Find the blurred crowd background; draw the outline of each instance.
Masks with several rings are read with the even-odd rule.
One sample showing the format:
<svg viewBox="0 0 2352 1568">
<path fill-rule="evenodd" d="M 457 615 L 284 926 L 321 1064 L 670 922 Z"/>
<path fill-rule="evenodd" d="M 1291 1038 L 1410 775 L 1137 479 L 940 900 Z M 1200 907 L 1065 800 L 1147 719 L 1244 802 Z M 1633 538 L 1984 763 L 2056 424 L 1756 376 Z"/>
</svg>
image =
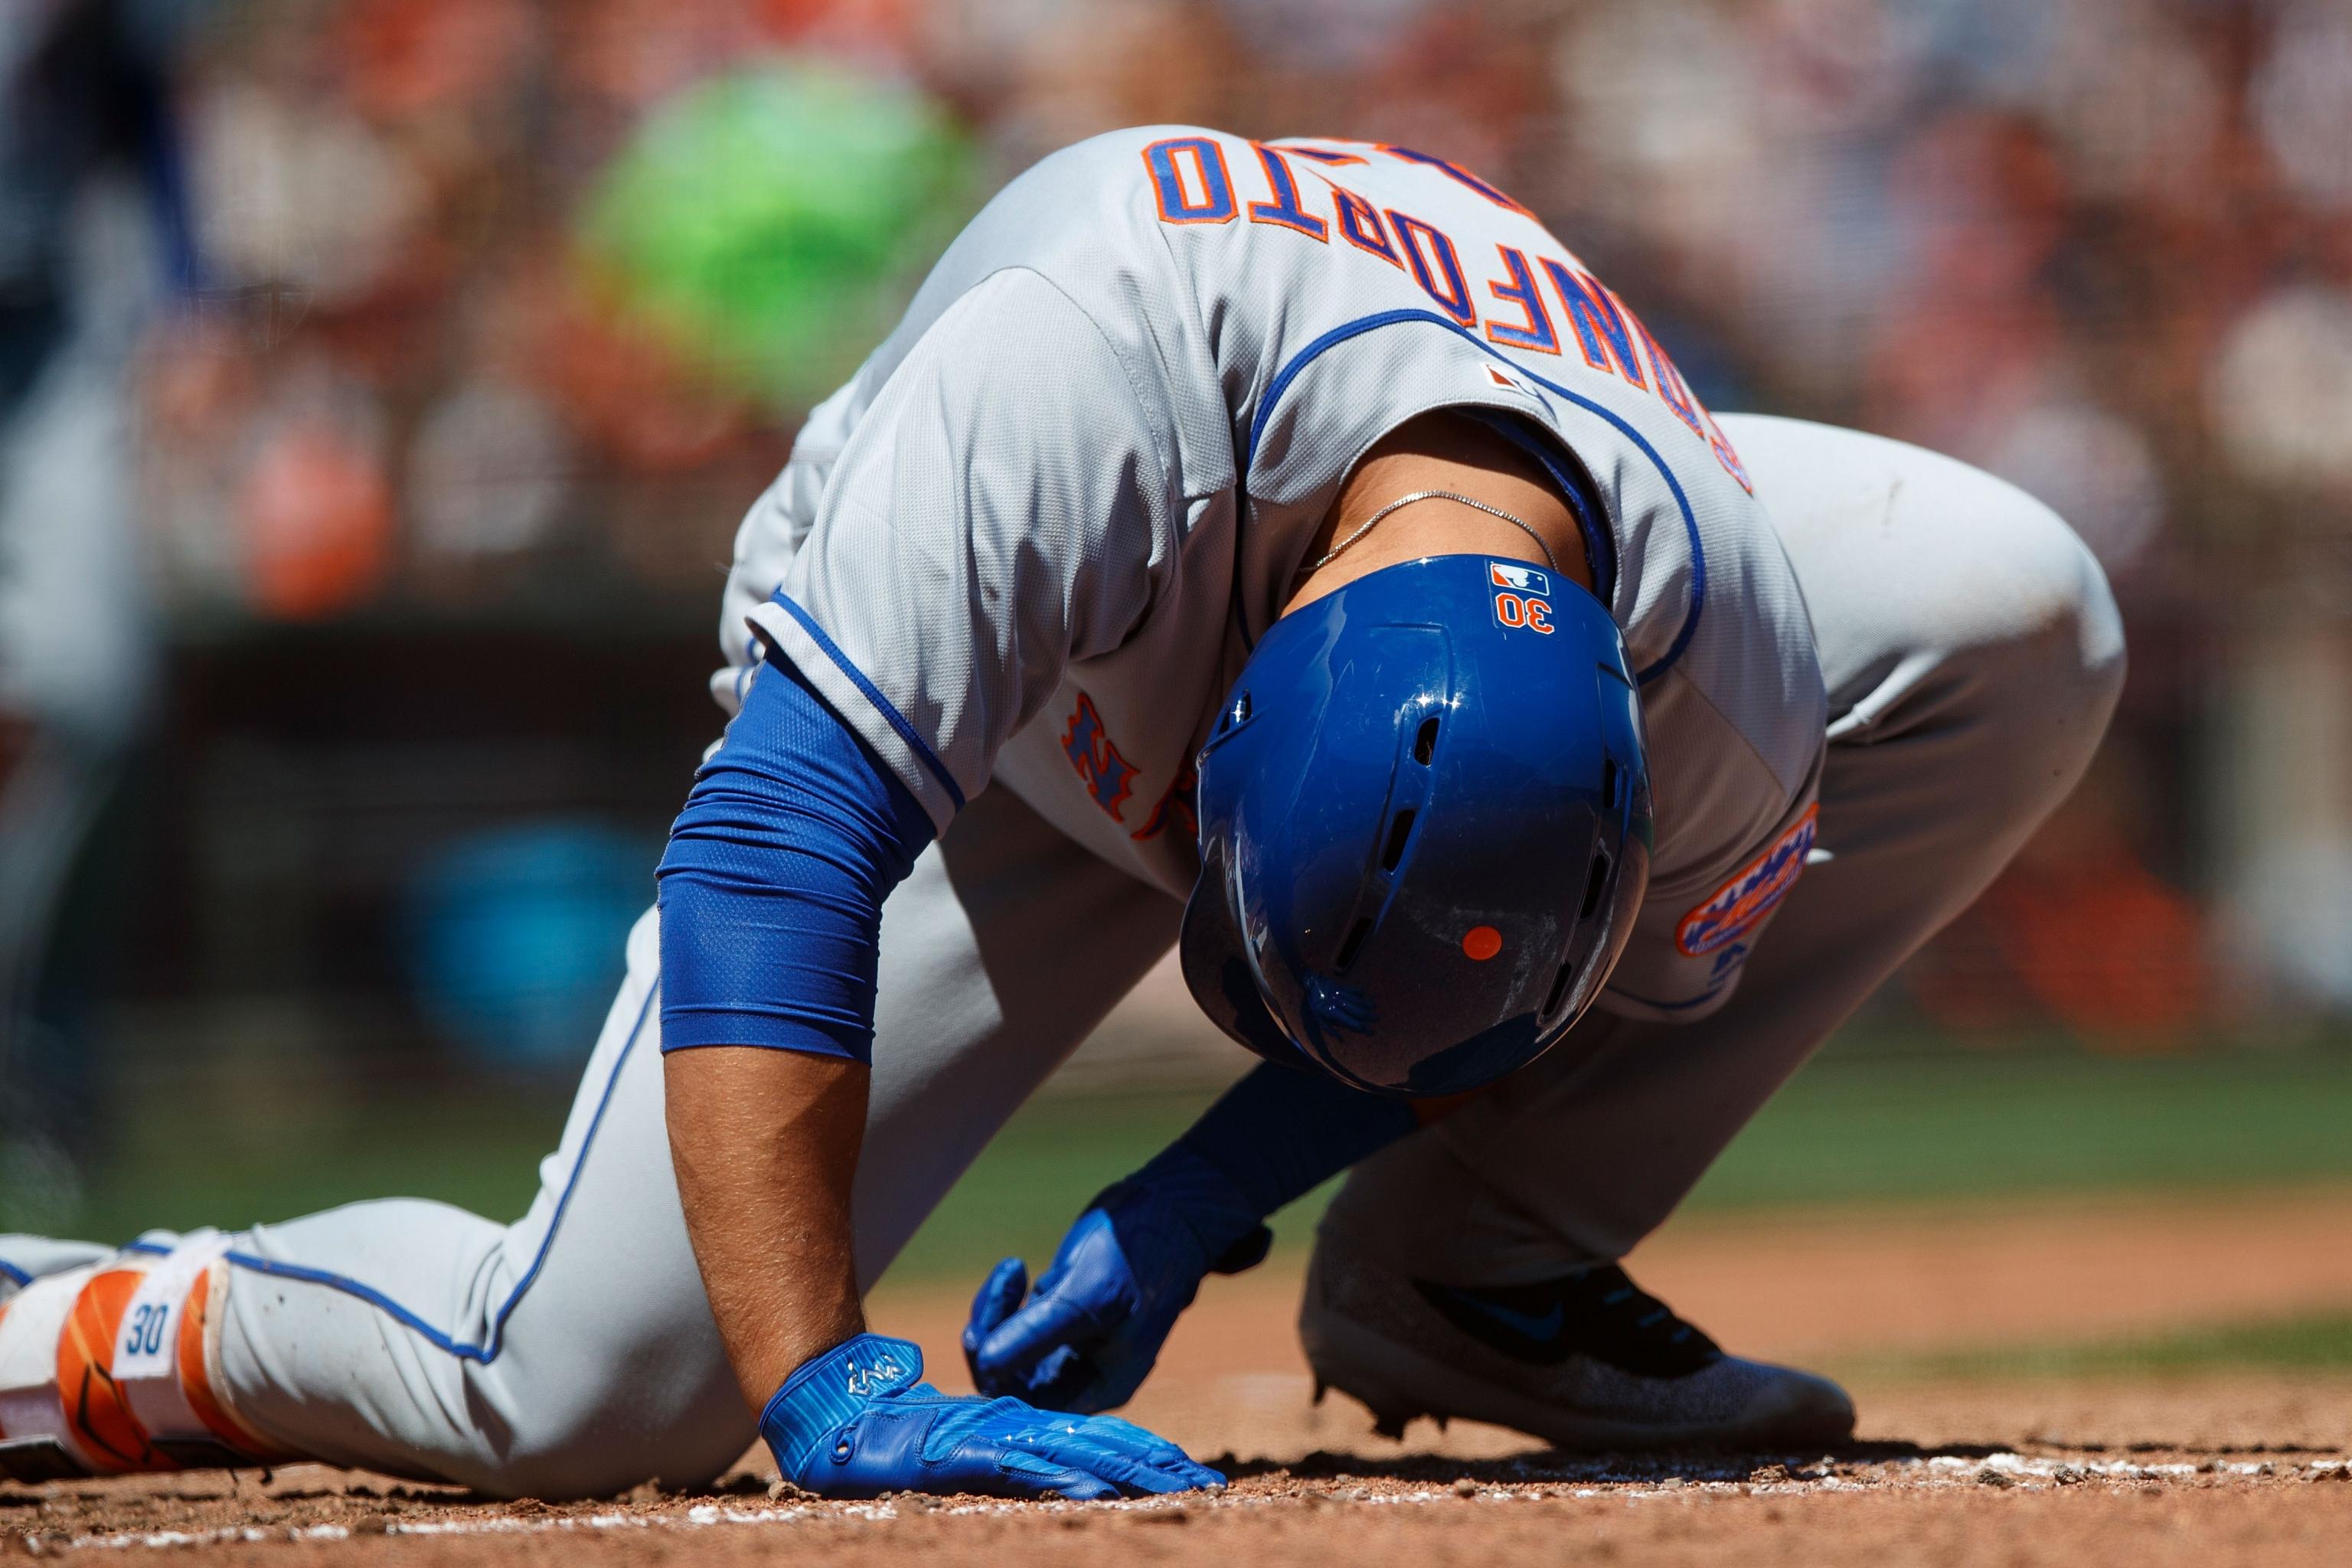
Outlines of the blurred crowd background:
<svg viewBox="0 0 2352 1568">
<path fill-rule="evenodd" d="M 719 719 L 702 693 L 733 525 L 786 454 L 797 420 L 881 334 L 936 251 L 995 186 L 1047 151 L 1100 130 L 1150 121 L 1382 139 L 1459 160 L 1517 195 L 1640 310 L 1713 407 L 1813 416 L 1927 444 L 2015 479 L 2074 521 L 2111 574 L 2130 626 L 2133 678 L 2092 779 L 1997 887 L 1877 1001 L 1843 1048 L 2241 1049 L 2332 1037 L 2352 999 L 2352 5 L 2317 0 L 9 0 L 0 21 L 0 1205 L 63 1205 L 142 1094 L 301 1112 L 316 1098 L 509 1084 L 559 1099 L 599 1022 L 667 824 Z M 1222 1069 L 1221 1047 L 1158 985 L 1085 1058 L 1094 1074 Z"/>
</svg>

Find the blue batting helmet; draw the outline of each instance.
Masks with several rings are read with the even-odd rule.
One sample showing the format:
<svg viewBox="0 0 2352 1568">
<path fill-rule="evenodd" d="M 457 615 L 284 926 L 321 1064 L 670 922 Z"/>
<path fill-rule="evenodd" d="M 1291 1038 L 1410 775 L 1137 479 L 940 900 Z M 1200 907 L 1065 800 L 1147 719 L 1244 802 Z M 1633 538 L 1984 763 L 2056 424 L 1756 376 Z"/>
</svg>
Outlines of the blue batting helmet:
<svg viewBox="0 0 2352 1568">
<path fill-rule="evenodd" d="M 1360 1089 L 1418 1098 L 1475 1089 L 1522 1068 L 1560 1038 L 1595 996 L 1622 952 L 1646 887 L 1654 838 L 1642 714 L 1622 637 L 1603 605 L 1580 587 L 1537 566 L 1451 554 L 1392 565 L 1361 577 L 1277 620 L 1253 652 L 1198 760 L 1202 869 L 1181 922 L 1181 962 L 1192 995 L 1225 1033 L 1268 1059 L 1318 1068 Z"/>
</svg>

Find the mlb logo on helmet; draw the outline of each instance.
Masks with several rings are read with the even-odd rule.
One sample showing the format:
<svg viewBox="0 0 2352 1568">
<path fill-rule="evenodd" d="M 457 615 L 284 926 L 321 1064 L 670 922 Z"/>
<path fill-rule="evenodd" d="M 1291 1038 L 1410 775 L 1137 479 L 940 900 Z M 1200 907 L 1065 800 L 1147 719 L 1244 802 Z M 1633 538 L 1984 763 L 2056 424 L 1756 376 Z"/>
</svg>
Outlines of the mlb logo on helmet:
<svg viewBox="0 0 2352 1568">
<path fill-rule="evenodd" d="M 1544 572 L 1525 566 L 1489 560 L 1489 582 L 1496 589 L 1492 602 L 1497 623 L 1507 630 L 1523 629 L 1548 636 L 1555 629 L 1550 618 L 1549 577 Z"/>
<path fill-rule="evenodd" d="M 1520 593 L 1548 596 L 1550 592 L 1547 574 L 1530 567 L 1500 562 L 1489 561 L 1490 582 L 1496 587 L 1515 590 Z"/>
</svg>

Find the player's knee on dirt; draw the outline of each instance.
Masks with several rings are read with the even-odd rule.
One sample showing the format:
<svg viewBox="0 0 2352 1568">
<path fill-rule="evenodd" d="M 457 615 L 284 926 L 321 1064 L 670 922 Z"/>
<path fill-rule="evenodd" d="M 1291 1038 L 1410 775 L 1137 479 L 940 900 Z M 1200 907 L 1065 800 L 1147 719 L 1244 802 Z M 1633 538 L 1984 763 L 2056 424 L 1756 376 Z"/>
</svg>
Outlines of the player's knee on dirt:
<svg viewBox="0 0 2352 1568">
<path fill-rule="evenodd" d="M 289 1447 L 325 1460 L 472 1488 L 490 1496 L 565 1500 L 614 1495 L 649 1479 L 682 1488 L 714 1479 L 750 1447 L 755 1429 L 695 1282 L 663 1273 L 642 1277 L 634 1258 L 601 1257 L 576 1269 L 564 1258 L 545 1268 L 493 1333 L 480 1318 L 453 1313 L 428 1326 L 415 1313 L 394 1316 L 373 1289 L 364 1295 L 313 1280 L 236 1268 L 217 1332 L 225 1390 L 245 1417 Z M 249 1234 L 245 1245 L 257 1252 L 283 1251 L 288 1226 Z M 430 1300 L 422 1268 L 404 1279 L 388 1266 L 373 1278 L 402 1280 L 415 1300 Z M 460 1290 L 481 1275 L 476 1262 L 457 1276 Z M 501 1228 L 458 1215 L 493 1236 Z M 358 1396 L 321 1397 L 322 1389 Z"/>
<path fill-rule="evenodd" d="M 508 1341 L 491 1363 L 453 1363 L 455 1385 L 438 1383 L 437 1397 L 421 1403 L 406 1444 L 436 1479 L 460 1484 L 491 1496 L 562 1500 L 614 1496 L 649 1479 L 671 1489 L 690 1489 L 716 1479 L 752 1446 L 757 1427 L 713 1334 L 655 1337 L 645 1322 L 625 1322 L 625 1305 L 615 1302 L 612 1320 L 599 1323 L 592 1307 L 557 1331 L 534 1322 Z"/>
<path fill-rule="evenodd" d="M 614 1496 L 649 1479 L 672 1489 L 693 1489 L 715 1480 L 748 1451 L 756 1429 L 730 1378 L 721 1389 L 726 1403 L 685 1404 L 665 1393 L 666 1378 L 634 1376 L 624 1367 L 614 1369 L 593 1388 L 567 1386 L 547 1392 L 520 1387 L 503 1450 L 486 1458 L 480 1475 L 452 1477 L 490 1495 L 560 1500 Z"/>
</svg>

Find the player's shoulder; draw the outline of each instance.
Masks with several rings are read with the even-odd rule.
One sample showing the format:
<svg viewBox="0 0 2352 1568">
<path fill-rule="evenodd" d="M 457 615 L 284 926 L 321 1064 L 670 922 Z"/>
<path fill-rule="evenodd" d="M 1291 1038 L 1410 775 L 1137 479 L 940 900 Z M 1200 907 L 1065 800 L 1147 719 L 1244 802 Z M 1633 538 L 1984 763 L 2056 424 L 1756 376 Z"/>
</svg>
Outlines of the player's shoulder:
<svg viewBox="0 0 2352 1568">
<path fill-rule="evenodd" d="M 910 315 L 918 325 L 926 322 L 956 298 L 1000 271 L 1017 269 L 1037 273 L 1116 331 L 1119 320 L 1175 292 L 1180 279 L 1159 229 L 1143 153 L 1158 140 L 1216 135 L 1194 127 L 1154 126 L 1104 132 L 1050 153 L 1007 182 L 951 244 L 918 297 Z"/>
<path fill-rule="evenodd" d="M 1209 127 L 1180 123 L 1157 123 L 1118 128 L 1072 142 L 1045 155 L 1020 178 L 1055 178 L 1116 166 L 1123 174 L 1159 156 L 1153 150 L 1164 143 L 1171 145 L 1204 141 L 1216 143 L 1225 155 L 1251 145 L 1248 139 Z"/>
<path fill-rule="evenodd" d="M 995 205 L 1013 206 L 1041 231 L 1098 220 L 1108 212 L 1132 212 L 1139 220 L 1159 217 L 1151 201 L 1153 171 L 1179 159 L 1191 160 L 1190 171 L 1208 171 L 1197 176 L 1231 191 L 1230 159 L 1250 144 L 1244 139 L 1207 128 L 1182 124 L 1160 124 L 1123 128 L 1097 134 L 1049 153 L 1009 181 Z"/>
<path fill-rule="evenodd" d="M 1124 356 L 1145 364 L 1158 319 L 1175 308 L 1178 280 L 1151 222 L 1135 151 L 1149 141 L 1150 127 L 1101 134 L 1052 152 L 1006 183 L 961 231 L 929 273 L 892 337 L 866 369 L 869 380 L 886 379 L 914 343 L 942 327 L 971 329 L 974 318 L 1018 335 L 1021 304 L 991 300 L 991 296 L 1051 291 L 1088 318 Z"/>
</svg>

